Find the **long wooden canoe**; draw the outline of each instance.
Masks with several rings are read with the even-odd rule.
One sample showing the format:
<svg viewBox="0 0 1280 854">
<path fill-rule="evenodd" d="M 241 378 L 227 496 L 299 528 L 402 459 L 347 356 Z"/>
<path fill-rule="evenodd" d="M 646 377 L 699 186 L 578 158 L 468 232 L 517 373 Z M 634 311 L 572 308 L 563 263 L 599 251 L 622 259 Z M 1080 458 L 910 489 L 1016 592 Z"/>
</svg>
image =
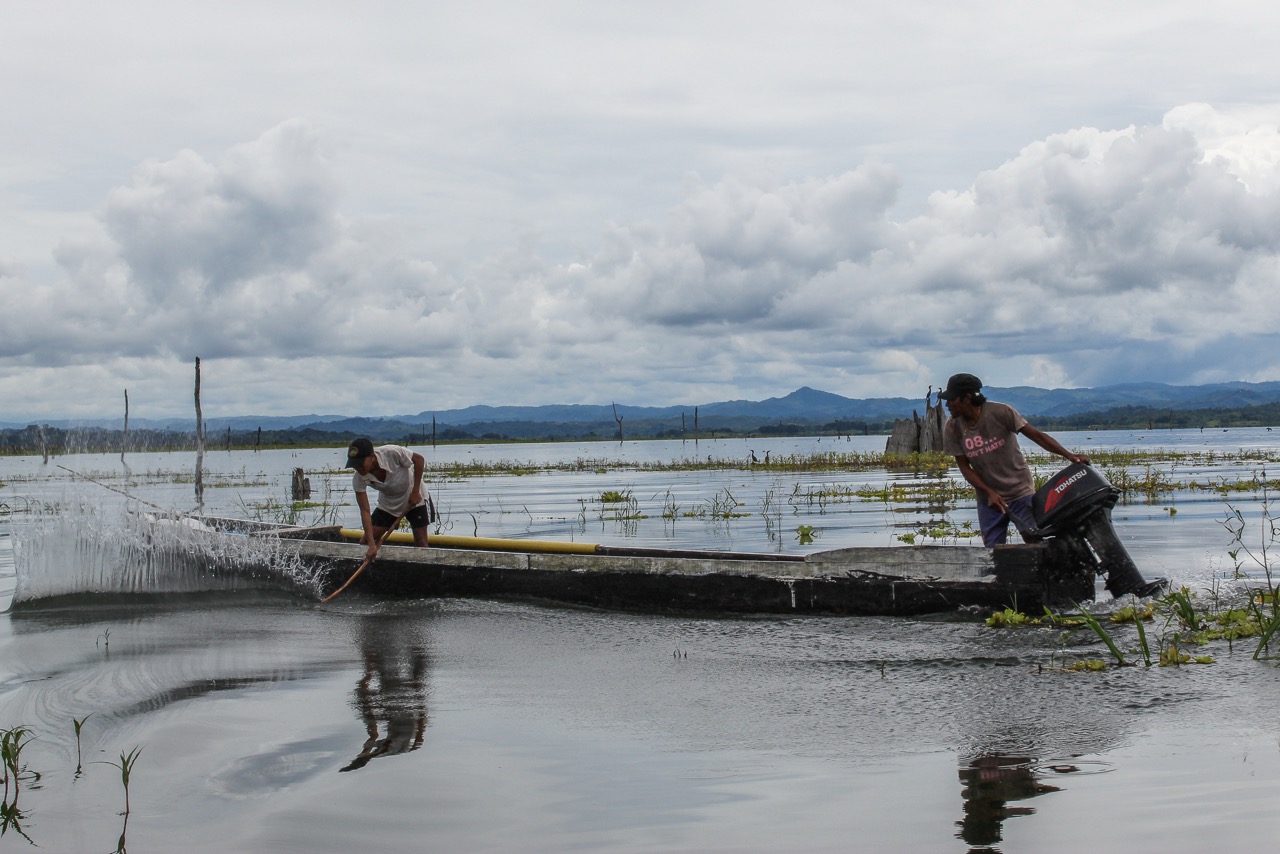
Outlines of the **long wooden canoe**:
<svg viewBox="0 0 1280 854">
<path fill-rule="evenodd" d="M 629 611 L 859 615 L 920 615 L 975 607 L 997 609 L 1015 605 L 1028 613 L 1094 598 L 1094 573 L 1067 565 L 1048 544 L 998 546 L 994 549 L 966 545 L 836 549 L 806 555 L 760 554 L 616 547 L 577 543 L 432 536 L 428 549 L 397 544 L 396 534 L 343 596 L 523 598 Z M 354 541 L 362 533 L 334 527 L 290 528 L 259 525 L 253 535 L 285 538 L 298 557 L 318 572 L 326 593 L 337 589 L 363 562 L 366 547 Z M 232 520 L 204 520 L 226 531 Z"/>
</svg>

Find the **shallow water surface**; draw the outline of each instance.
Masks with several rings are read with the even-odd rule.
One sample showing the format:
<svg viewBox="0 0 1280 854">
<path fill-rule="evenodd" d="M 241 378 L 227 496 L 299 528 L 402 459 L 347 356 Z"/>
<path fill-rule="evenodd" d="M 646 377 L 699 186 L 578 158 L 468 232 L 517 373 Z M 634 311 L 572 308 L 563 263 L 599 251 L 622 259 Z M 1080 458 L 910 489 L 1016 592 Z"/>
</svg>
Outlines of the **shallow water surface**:
<svg viewBox="0 0 1280 854">
<path fill-rule="evenodd" d="M 990 630 L 975 613 L 920 619 L 657 616 L 470 600 L 387 602 L 351 594 L 322 606 L 303 569 L 274 563 L 248 546 L 189 566 L 156 543 L 161 537 L 202 549 L 186 530 L 144 525 L 146 503 L 189 510 L 192 484 L 137 473 L 179 471 L 186 458 L 139 454 L 122 477 L 118 458 L 65 458 L 68 469 L 113 476 L 132 500 L 27 460 L 0 459 L 0 500 L 19 510 L 0 520 L 0 596 L 24 573 L 16 604 L 0 617 L 0 728 L 28 727 L 17 810 L 5 814 L 0 850 L 257 852 L 638 850 L 1097 851 L 1250 849 L 1280 832 L 1280 679 L 1272 663 L 1252 660 L 1253 642 L 1211 645 L 1214 664 L 1066 673 L 1063 661 L 1108 656 L 1090 632 L 1053 627 Z M 456 528 L 474 521 L 480 533 L 786 551 L 894 542 L 895 535 L 938 511 L 871 504 L 785 505 L 785 537 L 770 537 L 759 503 L 798 484 L 883 483 L 902 476 L 887 472 L 764 474 L 746 468 L 713 474 L 584 471 L 436 483 Z M 1202 597 L 1238 595 L 1243 582 L 1230 576 L 1221 496 L 1181 493 L 1116 507 L 1116 525 L 1141 569 L 1192 585 Z M 208 455 L 235 484 L 209 490 L 210 510 L 231 515 L 266 497 L 281 501 L 293 465 L 322 470 L 333 451 Z M 706 501 L 727 487 L 750 513 L 723 525 L 688 517 L 667 532 L 658 513 L 633 528 L 578 510 L 606 489 L 631 489 L 652 507 L 669 491 L 685 507 Z M 502 459 L 559 454 L 617 457 L 600 446 L 450 449 Z M 118 758 L 138 746 L 127 817 Z M 681 443 L 638 443 L 623 451 L 666 459 Z M 350 476 L 335 472 L 311 477 L 337 499 Z M 802 547 L 789 532 L 800 523 L 821 528 L 818 544 Z M 799 440 L 756 440 L 756 454 L 800 448 Z M 1112 630 L 1133 661 L 1138 640 L 1131 625 Z M 1232 438 L 1271 448 L 1271 434 L 1237 432 Z M 1081 435 L 1067 444 L 1096 448 L 1116 437 Z M 1184 448 L 1229 440 L 1186 432 Z M 1233 497 L 1254 519 L 1261 495 Z M 270 565 L 270 572 L 223 572 L 247 563 Z M 1152 640 L 1177 628 L 1149 623 Z"/>
<path fill-rule="evenodd" d="M 1280 699 L 1275 670 L 1239 651 L 1209 668 L 1129 668 L 1097 675 L 1045 670 L 1059 637 L 1052 630 L 992 631 L 973 621 L 868 619 L 703 619 L 642 616 L 471 601 L 385 603 L 359 599 L 324 607 L 283 595 L 240 595 L 151 601 L 18 607 L 5 624 L 0 721 L 29 723 L 38 736 L 23 756 L 43 778 L 22 795 L 23 831 L 45 850 L 110 850 L 123 825 L 119 771 L 99 763 L 141 744 L 131 788 L 128 846 L 132 851 L 699 850 L 954 850 L 999 843 L 1006 851 L 1133 850 L 1157 839 L 1231 847 L 1280 830 L 1272 807 L 1280 789 L 1275 710 Z M 91 713 L 81 732 L 85 763 L 78 779 L 73 721 Z M 0 847 L 27 845 L 10 833 Z"/>
</svg>

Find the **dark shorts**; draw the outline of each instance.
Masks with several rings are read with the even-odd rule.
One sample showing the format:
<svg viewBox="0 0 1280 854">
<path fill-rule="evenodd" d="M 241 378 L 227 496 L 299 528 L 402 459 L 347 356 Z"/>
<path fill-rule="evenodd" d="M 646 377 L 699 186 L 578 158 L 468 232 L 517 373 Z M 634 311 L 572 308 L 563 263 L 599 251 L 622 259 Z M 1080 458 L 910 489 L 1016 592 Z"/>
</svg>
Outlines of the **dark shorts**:
<svg viewBox="0 0 1280 854">
<path fill-rule="evenodd" d="M 411 527 L 415 529 L 426 527 L 430 522 L 428 505 L 424 503 L 408 511 L 405 517 L 409 522 Z M 397 521 L 395 517 L 381 508 L 375 508 L 371 514 L 371 520 L 374 526 L 381 529 L 388 528 Z"/>
<path fill-rule="evenodd" d="M 1038 539 L 1030 534 L 1036 527 L 1032 509 L 1033 496 L 1026 497 L 1007 502 L 1009 513 L 1003 513 L 988 505 L 982 498 L 977 501 L 978 518 L 985 546 L 989 547 L 1006 543 L 1009 523 L 1013 522 L 1026 542 L 1034 542 Z"/>
</svg>

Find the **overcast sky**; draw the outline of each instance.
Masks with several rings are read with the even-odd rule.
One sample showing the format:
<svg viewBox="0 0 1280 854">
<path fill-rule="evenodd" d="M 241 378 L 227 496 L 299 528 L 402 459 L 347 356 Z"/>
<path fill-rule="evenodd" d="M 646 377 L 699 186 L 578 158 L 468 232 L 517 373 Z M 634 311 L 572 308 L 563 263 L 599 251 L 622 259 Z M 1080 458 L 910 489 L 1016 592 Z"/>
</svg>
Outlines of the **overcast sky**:
<svg viewBox="0 0 1280 854">
<path fill-rule="evenodd" d="M 976 372 L 990 385 L 1094 386 L 1133 381 L 1183 383 L 1280 380 L 1280 72 L 1280 4 L 1265 2 L 695 2 L 222 2 L 4 2 L 0 19 L 0 421 L 120 416 L 127 388 L 131 417 L 191 416 L 194 357 L 201 356 L 204 415 L 407 414 L 476 404 L 610 403 L 661 405 L 775 397 L 806 385 L 852 397 L 919 396 L 957 370 Z"/>
</svg>

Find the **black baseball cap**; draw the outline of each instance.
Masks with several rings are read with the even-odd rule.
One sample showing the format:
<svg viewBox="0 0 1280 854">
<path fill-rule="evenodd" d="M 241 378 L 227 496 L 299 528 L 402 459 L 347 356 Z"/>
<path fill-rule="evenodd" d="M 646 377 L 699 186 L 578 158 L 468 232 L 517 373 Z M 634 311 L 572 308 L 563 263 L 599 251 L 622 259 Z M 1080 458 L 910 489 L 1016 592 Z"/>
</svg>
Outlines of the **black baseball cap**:
<svg viewBox="0 0 1280 854">
<path fill-rule="evenodd" d="M 373 454 L 374 450 L 371 442 L 368 438 L 360 437 L 351 442 L 347 452 L 347 460 L 346 467 L 355 469 L 359 467 L 362 461 Z"/>
<path fill-rule="evenodd" d="M 944 390 L 938 394 L 941 400 L 948 401 L 962 396 L 969 393 L 976 393 L 980 391 L 983 385 L 981 380 L 972 374 L 964 373 L 958 373 L 950 377 Z"/>
</svg>

